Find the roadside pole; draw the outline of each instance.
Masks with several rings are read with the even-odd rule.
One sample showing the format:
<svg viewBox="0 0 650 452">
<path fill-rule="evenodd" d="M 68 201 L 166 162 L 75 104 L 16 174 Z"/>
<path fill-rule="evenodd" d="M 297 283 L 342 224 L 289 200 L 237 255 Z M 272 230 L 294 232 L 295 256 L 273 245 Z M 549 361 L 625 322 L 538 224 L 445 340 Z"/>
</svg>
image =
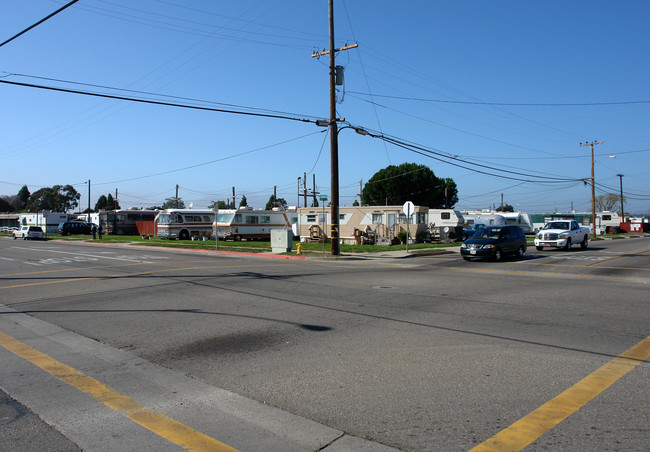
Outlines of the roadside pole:
<svg viewBox="0 0 650 452">
<path fill-rule="evenodd" d="M 408 254 L 408 245 L 410 232 L 409 231 L 409 227 L 410 217 L 412 213 L 414 210 L 414 204 L 410 201 L 408 201 L 404 203 L 403 207 L 403 211 L 406 216 L 407 233 L 406 238 L 406 251 Z"/>
</svg>

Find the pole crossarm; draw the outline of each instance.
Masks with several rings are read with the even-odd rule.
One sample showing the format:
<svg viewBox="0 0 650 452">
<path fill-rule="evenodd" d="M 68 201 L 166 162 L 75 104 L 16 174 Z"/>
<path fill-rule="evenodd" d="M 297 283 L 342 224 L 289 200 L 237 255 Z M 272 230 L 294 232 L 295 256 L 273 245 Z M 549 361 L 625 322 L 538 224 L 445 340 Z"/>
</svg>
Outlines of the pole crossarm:
<svg viewBox="0 0 650 452">
<path fill-rule="evenodd" d="M 334 49 L 334 52 L 338 52 L 341 51 L 359 47 L 356 43 L 352 45 L 347 45 L 347 44 L 340 48 L 336 49 Z M 331 52 L 328 50 L 324 49 L 320 52 L 313 51 L 312 56 L 318 58 L 322 56 L 327 55 Z"/>
</svg>

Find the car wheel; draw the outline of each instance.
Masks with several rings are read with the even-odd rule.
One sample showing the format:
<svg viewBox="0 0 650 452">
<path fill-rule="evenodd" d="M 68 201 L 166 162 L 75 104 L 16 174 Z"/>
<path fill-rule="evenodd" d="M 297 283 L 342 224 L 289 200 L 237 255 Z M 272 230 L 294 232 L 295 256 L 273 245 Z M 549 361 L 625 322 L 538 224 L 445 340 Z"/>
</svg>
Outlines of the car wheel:
<svg viewBox="0 0 650 452">
<path fill-rule="evenodd" d="M 580 247 L 581 245 L 581 249 L 587 249 L 588 247 L 588 238 L 589 237 L 585 236 L 582 241 Z"/>
<path fill-rule="evenodd" d="M 17 238 L 17 236 L 15 235 L 13 235 L 13 239 L 16 240 Z"/>
<path fill-rule="evenodd" d="M 180 241 L 181 240 L 188 240 L 189 238 L 189 233 L 186 231 L 184 230 L 180 232 L 178 237 Z"/>
<path fill-rule="evenodd" d="M 494 256 L 494 260 L 498 262 L 501 261 L 502 261 L 503 257 L 501 249 L 497 248 L 495 251 Z"/>
<path fill-rule="evenodd" d="M 567 239 L 566 246 L 565 244 L 564 250 L 569 251 L 571 248 L 571 239 L 569 239 L 571 238 Z"/>
<path fill-rule="evenodd" d="M 237 234 L 234 238 L 234 239 L 236 242 L 240 242 L 241 241 L 241 237 L 238 235 Z"/>
<path fill-rule="evenodd" d="M 525 248 L 522 246 L 520 246 L 516 253 L 516 256 L 519 258 L 521 258 L 525 256 Z"/>
</svg>

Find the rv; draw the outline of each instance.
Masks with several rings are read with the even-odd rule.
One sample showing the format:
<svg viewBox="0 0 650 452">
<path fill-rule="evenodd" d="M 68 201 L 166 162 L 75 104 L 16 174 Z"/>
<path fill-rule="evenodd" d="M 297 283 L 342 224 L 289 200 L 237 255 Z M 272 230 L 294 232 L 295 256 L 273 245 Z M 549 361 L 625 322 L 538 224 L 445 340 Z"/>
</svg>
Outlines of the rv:
<svg viewBox="0 0 650 452">
<path fill-rule="evenodd" d="M 217 237 L 222 240 L 244 240 L 259 239 L 270 240 L 271 233 L 271 229 L 279 229 L 288 228 L 293 230 L 292 225 L 297 224 L 298 220 L 298 216 L 295 209 L 284 210 L 279 208 L 275 208 L 271 210 L 255 210 L 251 207 L 246 206 L 236 209 L 218 210 L 216 217 L 216 222 L 213 226 L 212 235 Z"/>
</svg>

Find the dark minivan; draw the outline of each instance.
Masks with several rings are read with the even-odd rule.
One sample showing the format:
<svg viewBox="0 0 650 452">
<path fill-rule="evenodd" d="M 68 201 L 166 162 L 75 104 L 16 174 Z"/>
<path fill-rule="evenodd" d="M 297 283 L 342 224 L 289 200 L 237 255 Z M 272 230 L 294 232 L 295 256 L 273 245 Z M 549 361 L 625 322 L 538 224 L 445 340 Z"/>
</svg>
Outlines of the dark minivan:
<svg viewBox="0 0 650 452">
<path fill-rule="evenodd" d="M 81 234 L 90 234 L 92 231 L 92 224 L 81 222 L 74 221 L 60 224 L 58 228 L 58 232 L 62 235 Z"/>
<path fill-rule="evenodd" d="M 527 246 L 525 235 L 520 227 L 515 225 L 502 225 L 500 226 L 487 226 L 479 230 L 470 238 L 463 243 L 460 250 L 462 257 L 466 260 L 473 258 L 490 258 L 500 262 L 505 254 L 513 254 L 520 258 L 525 254 Z"/>
</svg>

